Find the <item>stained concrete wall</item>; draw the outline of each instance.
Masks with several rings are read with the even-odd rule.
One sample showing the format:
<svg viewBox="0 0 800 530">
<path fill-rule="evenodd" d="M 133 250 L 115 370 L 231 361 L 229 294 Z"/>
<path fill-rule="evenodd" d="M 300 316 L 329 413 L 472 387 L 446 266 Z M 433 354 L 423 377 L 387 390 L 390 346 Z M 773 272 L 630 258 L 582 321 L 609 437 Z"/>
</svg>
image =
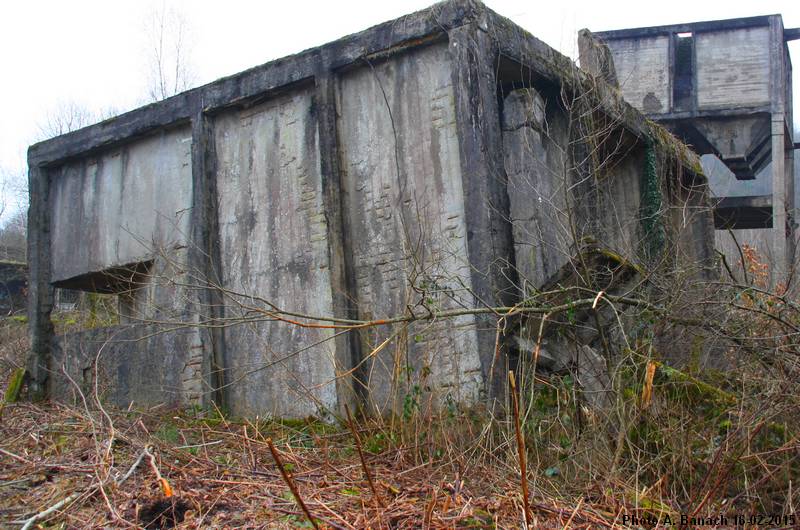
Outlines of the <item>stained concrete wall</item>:
<svg viewBox="0 0 800 530">
<path fill-rule="evenodd" d="M 51 231 L 52 281 L 60 281 L 88 273 L 150 259 L 160 250 L 170 250 L 186 244 L 189 231 L 189 213 L 192 203 L 191 158 L 191 134 L 185 127 L 161 132 L 111 150 L 64 165 L 53 175 L 50 206 L 52 213 Z"/>
<path fill-rule="evenodd" d="M 187 251 L 190 244 L 190 216 L 193 203 L 191 156 L 191 133 L 185 126 L 162 131 L 67 163 L 52 172 L 50 192 L 51 228 L 50 251 L 53 283 L 92 292 L 108 279 L 120 280 L 120 322 L 139 325 L 100 330 L 89 329 L 54 339 L 49 392 L 54 395 L 70 395 L 70 384 L 61 374 L 63 364 L 72 378 L 80 384 L 91 382 L 91 366 L 98 351 L 102 351 L 102 369 L 109 384 L 108 399 L 115 404 L 164 402 L 174 404 L 198 404 L 202 402 L 203 389 L 202 374 L 204 332 L 194 327 L 175 332 L 165 332 L 163 327 L 183 321 L 193 300 L 185 286 L 187 278 L 197 273 L 187 269 Z M 146 273 L 134 275 L 131 266 L 149 263 Z M 150 321 L 163 322 L 162 326 L 142 324 Z"/>
<path fill-rule="evenodd" d="M 769 104 L 770 76 L 769 38 L 771 33 L 768 27 L 753 27 L 724 31 L 704 31 L 693 34 L 697 103 L 700 110 L 710 110 L 740 106 L 756 107 Z M 621 89 L 627 100 L 640 111 L 650 114 L 666 114 L 673 111 L 671 90 L 674 82 L 671 78 L 673 70 L 669 35 L 657 35 L 608 40 Z"/>
<path fill-rule="evenodd" d="M 223 288 L 245 295 L 236 298 L 249 306 L 269 310 L 265 304 L 247 296 L 260 297 L 283 309 L 306 314 L 324 316 L 332 314 L 332 294 L 326 217 L 321 186 L 319 144 L 313 90 L 307 87 L 251 108 L 224 113 L 214 120 L 214 139 L 218 162 L 216 172 Z M 299 328 L 283 322 L 264 322 L 229 327 L 225 330 L 227 397 L 233 411 L 238 414 L 271 414 L 300 417 L 336 410 L 336 352 L 331 329 Z M 232 302 L 225 305 L 225 318 L 238 318 L 248 311 Z M 338 366 L 340 373 L 348 367 Z"/>
<path fill-rule="evenodd" d="M 584 159 L 575 146 L 589 139 L 570 136 L 570 116 L 553 99 L 541 97 L 533 88 L 512 91 L 505 99 L 503 117 L 505 167 L 508 179 L 511 219 L 519 280 L 528 294 L 541 287 L 575 255 L 576 241 L 590 238 L 635 262 L 641 249 L 640 181 L 644 168 L 644 145 L 620 148 L 619 153 L 607 152 L 602 166 L 589 173 L 591 156 Z"/>
<path fill-rule="evenodd" d="M 156 325 L 138 324 L 94 329 L 58 336 L 53 342 L 52 374 L 49 380 L 51 394 L 62 399 L 70 399 L 81 405 L 79 392 L 91 399 L 96 390 L 103 401 L 123 407 L 151 405 L 161 403 L 171 406 L 182 406 L 197 404 L 195 367 L 190 360 L 199 347 L 197 330 L 190 328 L 164 333 L 163 327 Z M 62 375 L 65 370 L 72 381 Z"/>
<path fill-rule="evenodd" d="M 642 112 L 656 114 L 669 112 L 671 108 L 670 49 L 670 39 L 667 35 L 628 40 L 612 40 L 607 43 L 612 52 L 617 75 L 622 92 L 629 103 Z"/>
<path fill-rule="evenodd" d="M 697 84 L 696 88 L 698 108 L 702 110 L 748 106 L 752 107 L 770 104 L 770 31 L 768 27 L 756 27 L 726 31 L 698 33 L 695 37 L 696 71 Z"/>
<path fill-rule="evenodd" d="M 31 279 L 32 383 L 45 385 L 49 373 L 51 396 L 69 392 L 64 379 L 56 375 L 63 360 L 78 381 L 91 379 L 90 359 L 100 351 L 112 402 L 190 404 L 212 399 L 238 415 L 323 416 L 354 400 L 349 385 L 369 410 L 384 413 L 502 396 L 509 348 L 504 337 L 496 350 L 495 314 L 434 318 L 435 312 L 517 304 L 516 269 L 526 269 L 537 284 L 562 257 L 534 240 L 538 231 L 554 230 L 551 239 L 565 253 L 568 239 L 547 223 L 561 215 L 539 207 L 534 191 L 557 200 L 560 183 L 550 173 L 563 169 L 556 152 L 570 143 L 556 99 L 562 91 L 581 90 L 587 79 L 565 58 L 476 2 L 455 0 L 297 55 L 270 63 L 31 149 Z M 152 244 L 173 248 L 170 260 L 156 256 L 150 268 L 167 283 L 146 282 L 129 306 L 155 306 L 154 320 L 168 315 L 179 330 L 142 323 L 54 338 L 50 318 L 53 286 L 114 266 L 151 259 Z M 569 172 L 571 201 L 586 232 L 626 255 L 634 253 L 638 223 L 638 179 L 644 168 L 640 150 L 612 152 L 613 171 L 592 181 L 580 172 Z M 539 145 L 528 151 L 504 153 L 498 97 L 509 80 L 499 78 L 497 56 L 509 57 L 552 91 L 550 140 L 523 132 L 513 142 Z M 661 133 L 610 90 L 598 84 L 595 113 L 607 112 L 628 138 L 652 138 Z M 413 313 L 420 323 L 370 326 L 333 338 L 336 330 L 305 317 L 335 318 L 337 323 L 397 317 Z M 538 243 L 540 255 L 531 263 L 513 254 Z M 515 237 L 515 217 L 530 222 Z M 520 184 L 507 185 L 507 166 Z M 311 326 L 276 321 L 288 317 Z M 275 315 L 274 306 L 292 315 Z M 206 280 L 223 287 L 207 289 Z"/>
<path fill-rule="evenodd" d="M 504 161 L 508 182 L 513 235 L 520 286 L 525 294 L 529 294 L 540 287 L 570 259 L 572 237 L 570 233 L 567 211 L 567 198 L 569 157 L 565 147 L 567 143 L 567 118 L 555 102 L 548 104 L 534 89 L 516 90 L 504 99 L 503 130 Z"/>
<path fill-rule="evenodd" d="M 357 305 L 361 319 L 384 319 L 404 314 L 408 306 L 422 304 L 436 312 L 470 304 L 471 279 L 467 252 L 463 186 L 455 112 L 450 57 L 446 43 L 419 49 L 387 62 L 351 71 L 340 79 L 338 131 L 342 153 L 343 189 L 347 198 L 345 206 L 353 257 Z M 414 325 L 364 364 L 362 373 L 374 405 L 381 409 L 399 409 L 406 394 L 414 398 L 414 384 L 437 395 L 437 399 L 470 402 L 476 400 L 482 383 L 473 315 L 438 322 Z M 362 333 L 363 353 L 371 352 L 397 330 L 390 327 Z"/>
</svg>

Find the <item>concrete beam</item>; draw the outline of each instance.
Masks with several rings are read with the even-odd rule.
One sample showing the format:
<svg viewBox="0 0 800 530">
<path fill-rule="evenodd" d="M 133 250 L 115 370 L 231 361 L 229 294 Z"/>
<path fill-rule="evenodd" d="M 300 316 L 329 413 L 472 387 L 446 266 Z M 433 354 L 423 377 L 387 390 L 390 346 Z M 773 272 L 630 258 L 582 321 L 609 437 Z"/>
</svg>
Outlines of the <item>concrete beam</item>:
<svg viewBox="0 0 800 530">
<path fill-rule="evenodd" d="M 448 30 L 471 22 L 485 8 L 479 3 L 468 0 L 451 0 L 403 17 L 401 23 L 390 21 L 319 47 L 270 62 L 121 115 L 106 121 L 33 145 L 29 150 L 29 158 L 37 165 L 45 166 L 56 164 L 70 158 L 114 145 L 162 128 L 188 122 L 192 119 L 194 110 L 199 106 L 208 113 L 228 106 L 246 104 L 253 99 L 272 92 L 286 90 L 293 84 L 309 81 L 318 71 L 321 59 L 326 70 L 338 70 L 360 62 L 366 57 L 377 57 L 401 52 L 435 36 L 445 37 Z"/>
<path fill-rule="evenodd" d="M 595 35 L 607 40 L 640 38 L 683 33 L 693 33 L 741 29 L 753 27 L 769 26 L 771 18 L 776 17 L 780 18 L 780 15 L 766 15 L 760 16 L 691 23 L 646 27 L 594 32 Z"/>
</svg>

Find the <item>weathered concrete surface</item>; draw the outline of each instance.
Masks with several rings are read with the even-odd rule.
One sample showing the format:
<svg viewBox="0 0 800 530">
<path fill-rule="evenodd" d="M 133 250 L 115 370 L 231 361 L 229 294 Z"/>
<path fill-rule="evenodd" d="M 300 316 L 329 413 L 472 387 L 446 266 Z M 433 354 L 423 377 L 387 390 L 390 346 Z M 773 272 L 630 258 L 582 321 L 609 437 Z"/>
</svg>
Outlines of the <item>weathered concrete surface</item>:
<svg viewBox="0 0 800 530">
<path fill-rule="evenodd" d="M 618 149 L 600 149 L 613 163 L 595 176 L 599 166 L 574 168 L 574 160 L 591 151 L 574 151 L 558 95 L 586 89 L 591 80 L 564 57 L 479 3 L 455 0 L 300 54 L 264 65 L 82 131 L 30 148 L 32 226 L 32 331 L 37 382 L 52 374 L 51 395 L 68 392 L 57 368 L 63 358 L 80 375 L 108 337 L 134 329 L 155 333 L 148 341 L 114 343 L 103 348 L 104 369 L 115 389 L 107 395 L 118 405 L 150 396 L 149 402 L 222 404 L 238 415 L 325 416 L 354 401 L 352 387 L 370 412 L 412 411 L 446 403 L 502 397 L 506 368 L 514 365 L 508 336 L 496 341 L 497 316 L 489 313 L 390 326 L 365 326 L 333 338 L 347 322 L 499 306 L 508 307 L 520 302 L 519 272 L 533 288 L 565 260 L 570 239 L 592 236 L 630 257 L 637 252 L 640 236 L 639 202 L 644 143 L 661 133 L 602 82 L 592 85 L 593 115 L 613 120 Z M 102 286 L 121 296 L 125 322 L 154 322 L 51 340 L 49 317 L 53 284 L 97 291 L 97 281 L 122 265 L 145 271 L 144 279 Z M 510 86 L 546 93 L 538 105 L 506 99 L 506 108 L 518 107 L 520 129 L 503 131 L 501 108 Z M 695 160 L 679 146 L 672 146 L 670 162 L 699 182 Z M 565 231 L 560 207 L 573 205 L 579 231 Z M 125 359 L 160 373 L 146 383 Z"/>
<path fill-rule="evenodd" d="M 152 405 L 162 403 L 174 407 L 195 404 L 189 399 L 190 389 L 183 384 L 193 367 L 187 365 L 187 361 L 197 347 L 195 330 L 187 329 L 165 333 L 158 325 L 134 325 L 99 328 L 63 335 L 54 340 L 49 391 L 51 395 L 80 402 L 79 391 L 91 400 L 95 393 L 95 376 L 97 376 L 97 389 L 99 396 L 105 401 L 126 407 L 132 403 L 137 406 Z M 79 388 L 62 375 L 64 370 Z"/>
<path fill-rule="evenodd" d="M 588 29 L 583 29 L 578 32 L 579 63 L 582 69 L 593 74 L 598 76 L 611 86 L 619 87 L 619 80 L 617 76 L 616 69 L 613 56 L 610 49 L 606 43 L 601 40 L 596 38 Z"/>
<path fill-rule="evenodd" d="M 505 166 L 507 173 L 517 268 L 525 292 L 530 293 L 538 289 L 574 256 L 576 242 L 589 238 L 635 261 L 641 250 L 640 180 L 644 167 L 644 145 L 621 148 L 619 153 L 612 153 L 597 167 L 591 167 L 590 159 L 572 151 L 575 145 L 598 140 L 590 137 L 577 138 L 568 131 L 577 129 L 578 110 L 571 116 L 552 100 L 545 106 L 543 98 L 534 89 L 519 89 L 506 96 L 503 114 Z"/>
<path fill-rule="evenodd" d="M 305 88 L 248 109 L 224 113 L 214 120 L 217 160 L 217 184 L 223 288 L 244 294 L 236 300 L 268 311 L 268 306 L 250 297 L 260 297 L 285 310 L 324 317 L 332 314 L 332 294 L 326 220 L 321 184 L 317 126 L 313 91 Z M 300 328 L 281 322 L 259 322 L 225 329 L 226 360 L 227 400 L 234 413 L 287 415 L 299 417 L 337 411 L 335 348 L 332 329 Z M 226 304 L 225 317 L 232 319 L 248 311 L 232 302 Z M 338 366 L 339 373 L 349 367 Z"/>
<path fill-rule="evenodd" d="M 612 51 L 615 68 L 620 87 L 627 101 L 636 108 L 645 113 L 658 114 L 668 112 L 671 106 L 671 101 L 669 73 L 670 69 L 669 36 L 656 36 L 632 40 L 609 41 L 608 45 Z"/>
<path fill-rule="evenodd" d="M 529 294 L 541 286 L 567 262 L 571 254 L 571 237 L 566 206 L 570 181 L 569 156 L 565 149 L 567 142 L 567 118 L 554 101 L 547 106 L 540 94 L 533 89 L 519 89 L 505 97 L 503 113 L 503 150 L 508 181 L 511 215 L 519 281 L 524 293 Z"/>
<path fill-rule="evenodd" d="M 418 49 L 389 62 L 363 67 L 346 74 L 340 81 L 340 120 L 338 126 L 342 153 L 343 187 L 346 199 L 345 210 L 350 226 L 359 317 L 366 320 L 391 318 L 405 313 L 409 307 L 422 311 L 440 311 L 471 303 L 469 292 L 471 287 L 463 193 L 450 58 L 446 43 Z M 482 382 L 472 315 L 446 321 L 409 326 L 388 346 L 368 360 L 362 369 L 373 405 L 381 410 L 400 408 L 406 395 L 417 400 L 413 386 L 437 394 L 437 398 L 469 403 L 476 400 Z M 397 330 L 391 328 L 362 332 L 363 352 L 371 352 Z"/>
<path fill-rule="evenodd" d="M 697 70 L 697 101 L 699 109 L 708 110 L 736 106 L 755 107 L 769 104 L 770 96 L 770 34 L 768 26 L 724 31 L 698 33 L 695 39 Z"/>
<path fill-rule="evenodd" d="M 154 135 L 101 155 L 66 164 L 52 177 L 51 206 L 52 213 L 51 238 L 52 281 L 61 281 L 83 274 L 152 259 L 154 253 L 186 244 L 191 196 L 191 135 L 185 128 Z"/>
</svg>

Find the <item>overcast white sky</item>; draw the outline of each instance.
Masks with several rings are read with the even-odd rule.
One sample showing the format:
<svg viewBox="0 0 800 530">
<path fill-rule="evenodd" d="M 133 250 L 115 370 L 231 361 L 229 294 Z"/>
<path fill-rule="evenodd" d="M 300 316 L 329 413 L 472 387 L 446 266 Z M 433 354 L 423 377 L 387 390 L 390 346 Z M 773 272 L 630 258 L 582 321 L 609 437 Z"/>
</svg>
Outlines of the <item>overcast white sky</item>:
<svg viewBox="0 0 800 530">
<path fill-rule="evenodd" d="M 3 106 L 0 122 L 0 175 L 23 168 L 27 146 L 36 138 L 37 125 L 62 102 L 73 102 L 96 111 L 111 107 L 126 111 L 143 103 L 146 91 L 147 43 L 144 33 L 146 15 L 162 5 L 174 6 L 184 14 L 191 32 L 193 67 L 199 84 L 341 37 L 432 4 L 431 0 L 383 1 L 338 0 L 334 1 L 284 0 L 278 1 L 216 0 L 4 0 L 0 6 L 0 71 L 4 74 L 0 89 Z M 546 2 L 530 0 L 486 0 L 489 7 L 512 20 L 563 53 L 575 57 L 577 30 L 586 27 L 594 31 L 780 13 L 786 27 L 800 27 L 800 2 L 792 0 L 730 1 L 671 0 L 658 2 L 581 0 Z M 789 45 L 796 65 L 794 87 L 800 87 L 800 44 L 797 40 Z M 800 102 L 800 92 L 795 88 L 795 100 Z"/>
</svg>

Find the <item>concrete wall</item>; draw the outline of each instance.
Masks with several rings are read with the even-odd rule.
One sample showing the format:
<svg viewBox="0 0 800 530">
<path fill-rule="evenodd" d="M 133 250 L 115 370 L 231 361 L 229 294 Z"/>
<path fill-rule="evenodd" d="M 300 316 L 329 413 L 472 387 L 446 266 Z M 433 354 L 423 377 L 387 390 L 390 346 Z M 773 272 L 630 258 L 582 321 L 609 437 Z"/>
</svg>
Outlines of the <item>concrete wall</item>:
<svg viewBox="0 0 800 530">
<path fill-rule="evenodd" d="M 570 137 L 569 116 L 553 99 L 541 97 L 533 88 L 513 91 L 505 99 L 503 120 L 505 167 L 508 178 L 510 212 L 519 280 L 527 293 L 541 287 L 575 255 L 576 241 L 589 237 L 635 262 L 640 249 L 640 181 L 644 166 L 644 146 L 620 147 L 619 152 L 605 152 L 601 167 L 589 174 L 591 157 L 583 157 L 577 145 L 587 140 Z M 533 116 L 532 107 L 544 109 L 535 121 L 525 117 Z M 614 144 L 623 138 L 608 140 Z"/>
<path fill-rule="evenodd" d="M 567 123 L 566 117 L 555 101 L 547 105 L 542 97 L 533 89 L 515 91 L 505 98 L 503 114 L 503 135 L 505 167 L 508 180 L 511 218 L 513 223 L 513 234 L 520 286 L 527 295 L 540 287 L 570 259 L 571 240 L 566 204 L 568 156 L 565 150 Z"/>
<path fill-rule="evenodd" d="M 340 79 L 338 131 L 340 138 L 346 218 L 352 247 L 358 311 L 361 319 L 383 319 L 402 315 L 410 307 L 424 305 L 433 310 L 447 310 L 472 301 L 468 292 L 471 287 L 463 193 L 450 58 L 446 43 L 416 50 L 394 60 L 351 71 Z M 414 400 L 414 384 L 443 398 L 466 403 L 476 399 L 482 382 L 474 328 L 474 317 L 466 316 L 431 324 L 414 325 L 399 334 L 396 340 L 366 362 L 362 372 L 375 407 L 398 409 L 407 394 Z M 367 355 L 398 329 L 384 328 L 362 333 L 363 351 Z"/>
<path fill-rule="evenodd" d="M 115 403 L 224 404 L 236 415 L 301 417 L 341 412 L 341 404 L 359 402 L 380 413 L 412 411 L 438 405 L 504 397 L 505 370 L 514 360 L 510 337 L 502 337 L 496 350 L 496 315 L 437 317 L 436 312 L 518 303 L 517 268 L 536 286 L 566 258 L 572 239 L 561 218 L 563 204 L 574 206 L 581 231 L 628 256 L 637 249 L 639 179 L 644 167 L 640 139 L 662 134 L 605 86 L 598 86 L 593 116 L 608 113 L 621 133 L 600 156 L 613 164 L 592 178 L 567 168 L 565 189 L 563 152 L 571 142 L 558 96 L 586 85 L 569 60 L 475 2 L 456 0 L 318 48 L 258 67 L 31 149 L 31 302 L 32 385 L 49 386 L 51 396 L 69 395 L 69 386 L 59 374 L 62 362 L 80 385 L 92 380 L 92 360 L 101 352 L 101 372 L 110 385 L 108 399 Z M 54 337 L 50 316 L 53 288 L 113 267 L 152 260 L 144 285 L 127 305 L 132 323 L 138 315 L 179 325 L 177 330 L 144 323 Z M 547 129 L 502 133 L 499 94 L 525 78 L 548 86 Z M 343 321 L 399 318 L 412 313 L 420 322 L 373 326 L 338 334 Z M 335 318 L 338 328 L 307 317 Z M 167 247 L 167 256 L 153 255 L 152 247 Z M 205 281 L 218 282 L 223 291 L 206 287 Z M 508 58 L 502 75 L 497 57 Z"/>
<path fill-rule="evenodd" d="M 726 31 L 698 33 L 695 37 L 697 92 L 698 107 L 702 110 L 748 106 L 768 105 L 770 100 L 770 31 L 768 27 L 756 27 Z"/>
<path fill-rule="evenodd" d="M 53 341 L 52 373 L 49 381 L 51 394 L 61 399 L 70 399 L 81 405 L 79 391 L 91 399 L 95 392 L 95 375 L 99 395 L 104 401 L 122 407 L 133 406 L 146 406 L 161 403 L 171 406 L 183 406 L 200 403 L 197 394 L 195 367 L 191 362 L 192 355 L 200 346 L 197 331 L 191 328 L 165 333 L 159 325 L 138 324 L 134 325 L 92 329 L 60 336 Z M 70 375 L 71 381 L 62 375 L 63 371 Z"/>
<path fill-rule="evenodd" d="M 626 100 L 637 109 L 645 113 L 661 114 L 669 112 L 671 108 L 670 47 L 670 38 L 666 35 L 646 38 L 627 40 L 612 40 L 607 43 L 612 52 L 618 80 Z"/>
<path fill-rule="evenodd" d="M 158 251 L 186 244 L 189 230 L 189 214 L 192 204 L 191 158 L 191 134 L 185 127 L 161 132 L 111 150 L 64 165 L 53 175 L 50 208 L 53 213 L 51 225 L 52 281 L 64 280 L 83 274 L 150 259 Z"/>
<path fill-rule="evenodd" d="M 776 260 L 774 249 L 774 239 L 772 235 L 772 230 L 760 229 L 737 229 L 730 232 L 726 230 L 715 230 L 715 248 L 724 254 L 729 265 L 737 277 L 743 281 L 742 270 L 742 263 L 740 251 L 745 245 L 753 249 L 762 264 L 774 264 Z M 771 275 L 775 274 L 774 267 L 770 267 L 764 271 L 767 275 L 765 285 L 770 285 L 774 279 Z M 749 279 L 753 279 L 752 271 Z M 731 237 L 731 232 L 735 238 Z"/>
<path fill-rule="evenodd" d="M 724 31 L 703 31 L 694 34 L 696 89 L 698 108 L 704 110 L 745 106 L 755 107 L 768 104 L 770 86 L 769 27 L 754 27 Z M 620 87 L 627 100 L 640 111 L 650 114 L 665 114 L 672 111 L 672 90 L 670 46 L 670 35 L 633 37 L 628 39 L 611 39 L 607 43 L 612 52 Z"/>
<path fill-rule="evenodd" d="M 218 189 L 220 242 L 223 287 L 244 295 L 235 298 L 251 307 L 269 309 L 264 303 L 249 296 L 268 300 L 283 309 L 306 314 L 327 316 L 332 314 L 332 293 L 326 219 L 322 196 L 318 139 L 313 90 L 306 87 L 248 109 L 223 113 L 214 120 L 214 139 L 217 156 L 216 184 Z M 272 414 L 302 417 L 337 408 L 335 341 L 329 341 L 334 330 L 294 327 L 283 322 L 263 322 L 230 327 L 225 330 L 227 395 L 232 410 L 238 414 Z M 248 312 L 233 301 L 226 303 L 225 318 L 238 318 Z"/>
</svg>

